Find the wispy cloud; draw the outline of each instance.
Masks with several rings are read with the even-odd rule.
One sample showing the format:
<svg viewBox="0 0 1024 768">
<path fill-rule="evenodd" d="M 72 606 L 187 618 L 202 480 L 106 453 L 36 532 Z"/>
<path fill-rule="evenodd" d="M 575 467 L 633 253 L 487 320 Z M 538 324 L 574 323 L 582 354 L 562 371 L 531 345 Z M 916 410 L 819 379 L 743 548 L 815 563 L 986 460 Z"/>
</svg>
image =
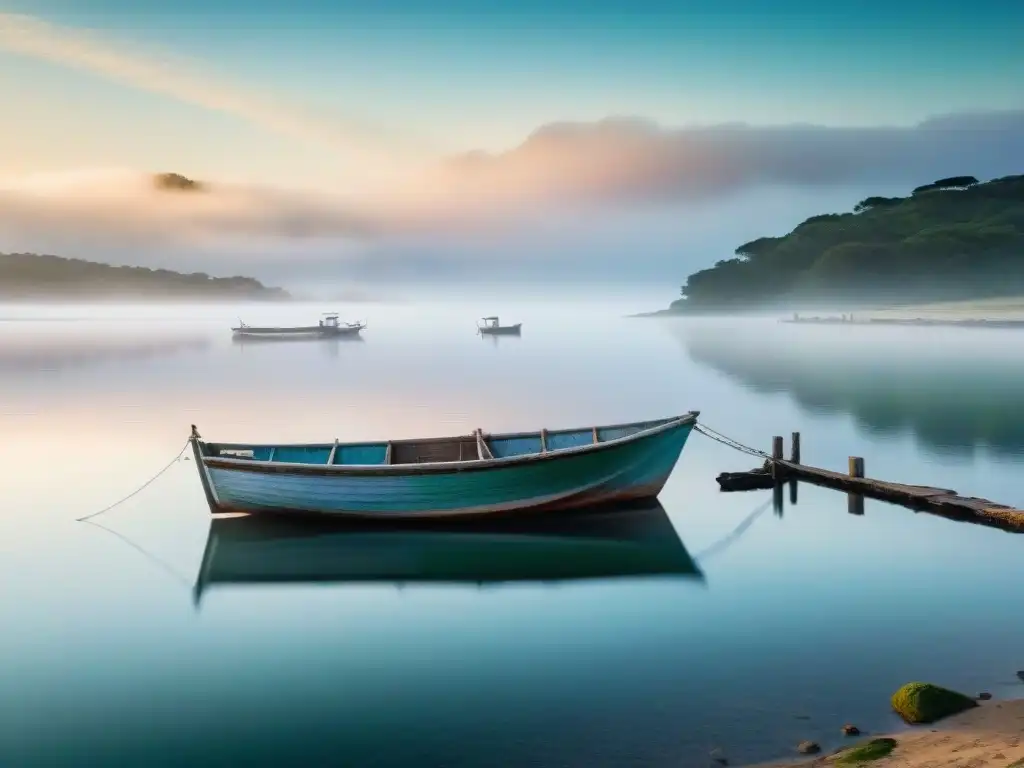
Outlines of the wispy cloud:
<svg viewBox="0 0 1024 768">
<path fill-rule="evenodd" d="M 1024 171 L 1024 109 L 1015 111 L 947 115 L 927 120 L 913 127 L 837 128 L 803 125 L 768 127 L 737 124 L 690 128 L 666 128 L 642 119 L 610 119 L 593 123 L 554 123 L 541 127 L 519 146 L 502 154 L 470 153 L 452 160 L 436 176 L 439 185 L 466 200 L 479 200 L 481 195 L 513 204 L 524 200 L 619 204 L 633 202 L 709 200 L 759 185 L 810 187 L 905 183 L 915 186 L 943 175 L 970 174 L 983 178 Z"/>
<path fill-rule="evenodd" d="M 201 194 L 157 190 L 149 172 L 107 169 L 0 179 L 0 249 L 40 250 L 101 260 L 213 271 L 243 270 L 284 283 L 337 270 L 370 282 L 433 275 L 454 281 L 473 272 L 549 280 L 556 274 L 653 275 L 672 281 L 731 253 L 737 244 L 765 234 L 782 234 L 808 215 L 850 209 L 860 196 L 903 193 L 941 176 L 971 174 L 983 179 L 1024 172 L 1024 111 L 945 116 L 911 127 L 854 128 L 725 126 L 673 129 L 638 120 L 614 120 L 588 124 L 556 124 L 541 128 L 515 149 L 499 155 L 468 154 L 375 195 L 339 196 L 208 182 Z"/>
<path fill-rule="evenodd" d="M 305 113 L 296 107 L 264 99 L 237 85 L 222 81 L 200 66 L 149 50 L 144 53 L 133 51 L 94 34 L 53 24 L 29 15 L 0 13 L 0 51 L 38 59 L 93 73 L 145 91 L 162 94 L 190 104 L 234 116 L 279 136 L 304 142 L 312 142 L 361 166 L 378 179 L 396 171 L 396 164 L 410 162 L 410 144 L 393 136 L 386 136 L 380 128 L 362 124 L 354 120 L 342 121 L 326 120 Z"/>
<path fill-rule="evenodd" d="M 159 190 L 152 175 L 130 170 L 100 169 L 60 173 L 41 174 L 0 180 L 0 231 L 23 239 L 64 234 L 71 241 L 134 243 L 141 246 L 214 244 L 259 239 L 359 238 L 371 232 L 372 224 L 331 197 L 238 185 L 212 184 L 197 192 Z"/>
</svg>

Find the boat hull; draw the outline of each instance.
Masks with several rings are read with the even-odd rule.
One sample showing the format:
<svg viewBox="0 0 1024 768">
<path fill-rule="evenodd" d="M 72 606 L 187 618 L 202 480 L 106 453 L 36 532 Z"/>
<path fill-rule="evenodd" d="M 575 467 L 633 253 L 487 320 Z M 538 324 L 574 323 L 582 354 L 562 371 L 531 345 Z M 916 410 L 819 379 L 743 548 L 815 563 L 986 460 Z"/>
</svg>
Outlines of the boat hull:
<svg viewBox="0 0 1024 768">
<path fill-rule="evenodd" d="M 483 335 L 521 335 L 521 323 L 510 326 L 486 327 L 480 327 L 480 333 Z"/>
<path fill-rule="evenodd" d="M 613 502 L 655 499 L 676 464 L 695 421 L 680 418 L 636 436 L 565 451 L 488 461 L 352 467 L 236 461 L 203 456 L 196 442 L 196 458 L 211 506 L 215 511 L 274 512 L 313 512 L 339 516 L 385 519 L 490 515 L 515 512 L 563 510 Z"/>
<path fill-rule="evenodd" d="M 358 327 L 327 327 L 314 326 L 310 327 L 288 328 L 257 328 L 249 327 L 232 329 L 235 338 L 244 339 L 265 339 L 284 340 L 349 337 L 358 336 L 362 328 Z"/>
</svg>

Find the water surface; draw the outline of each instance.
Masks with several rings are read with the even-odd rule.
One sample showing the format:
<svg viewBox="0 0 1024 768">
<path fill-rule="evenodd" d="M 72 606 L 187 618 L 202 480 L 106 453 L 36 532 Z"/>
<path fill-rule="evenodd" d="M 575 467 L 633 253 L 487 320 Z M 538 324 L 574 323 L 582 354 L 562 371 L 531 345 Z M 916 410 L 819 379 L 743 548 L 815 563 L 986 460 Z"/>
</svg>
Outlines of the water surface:
<svg viewBox="0 0 1024 768">
<path fill-rule="evenodd" d="M 734 764 L 786 755 L 805 737 L 831 745 L 846 720 L 873 731 L 895 727 L 885 702 L 908 679 L 927 679 L 962 689 L 1017 696 L 1024 624 L 1011 587 L 1023 578 L 1022 538 L 867 501 L 864 516 L 850 516 L 843 495 L 801 485 L 796 505 L 773 510 L 770 493 L 719 494 L 716 473 L 749 468 L 755 461 L 694 434 L 660 499 L 671 537 L 659 539 L 661 556 L 692 561 L 694 573 L 635 573 L 653 554 L 591 555 L 601 578 L 564 579 L 549 570 L 564 557 L 550 549 L 515 564 L 535 579 L 489 582 L 495 562 L 472 563 L 474 545 L 441 537 L 442 565 L 463 557 L 459 579 L 416 580 L 423 540 L 370 551 L 349 547 L 341 574 L 319 553 L 320 583 L 220 583 L 195 598 L 212 525 L 192 462 L 179 461 L 153 485 L 95 521 L 107 529 L 74 521 L 131 492 L 180 452 L 193 422 L 212 441 L 330 441 L 577 426 L 655 418 L 696 408 L 710 426 L 757 448 L 768 448 L 771 435 L 802 431 L 804 461 L 840 470 L 850 454 L 864 456 L 871 476 L 946 487 L 1024 505 L 1021 333 L 991 330 L 801 328 L 761 321 L 667 322 L 623 319 L 620 306 L 528 303 L 500 307 L 466 304 L 340 307 L 370 323 L 362 342 L 234 344 L 227 329 L 236 321 L 303 324 L 327 307 L 85 308 L 6 307 L 0 322 L 0 578 L 7 587 L 0 609 L 0 658 L 7 660 L 0 692 L 0 765 L 680 766 L 706 764 L 709 750 L 721 746 Z M 483 339 L 474 333 L 475 318 L 495 312 L 524 325 L 522 338 Z M 315 554 L 299 542 L 277 564 L 287 568 Z M 564 556 L 568 569 L 583 555 L 578 547 Z M 350 579 L 377 568 L 392 577 Z"/>
</svg>

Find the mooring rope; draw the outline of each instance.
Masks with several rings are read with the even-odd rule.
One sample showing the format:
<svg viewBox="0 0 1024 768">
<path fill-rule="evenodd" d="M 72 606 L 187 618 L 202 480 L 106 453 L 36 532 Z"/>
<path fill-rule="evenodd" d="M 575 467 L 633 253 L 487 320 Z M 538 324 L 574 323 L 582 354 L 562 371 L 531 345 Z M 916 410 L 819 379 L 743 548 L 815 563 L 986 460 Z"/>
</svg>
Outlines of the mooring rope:
<svg viewBox="0 0 1024 768">
<path fill-rule="evenodd" d="M 694 425 L 694 430 L 715 441 L 739 451 L 753 456 L 772 460 L 772 457 L 767 453 L 743 444 L 718 432 L 702 424 L 698 423 Z"/>
<path fill-rule="evenodd" d="M 190 589 L 193 587 L 192 583 L 178 572 L 165 561 L 145 549 L 120 533 L 99 523 L 86 520 L 81 520 L 89 525 L 93 526 L 113 535 L 129 546 L 136 550 L 152 563 L 154 564 L 170 576 L 178 583 Z"/>
<path fill-rule="evenodd" d="M 185 444 L 175 458 L 156 474 L 147 481 L 141 486 L 126 496 L 98 511 L 76 519 L 79 522 L 85 522 L 109 511 L 129 500 L 147 487 L 160 477 L 176 463 L 178 462 L 190 446 L 191 437 Z"/>
<path fill-rule="evenodd" d="M 127 495 L 104 508 L 98 511 L 75 520 L 79 522 L 84 522 L 103 514 L 117 507 L 132 498 L 153 483 L 178 462 L 188 449 L 190 445 L 190 438 L 185 443 L 177 455 L 164 467 L 142 485 Z M 701 423 L 696 423 L 694 427 L 694 431 L 735 450 L 757 457 L 772 460 L 771 456 L 765 452 L 743 444 Z"/>
<path fill-rule="evenodd" d="M 733 544 L 759 517 L 773 505 L 773 500 L 769 499 L 757 508 L 740 522 L 730 533 L 705 548 L 699 553 L 693 556 L 694 561 L 701 563 L 710 557 L 723 551 Z"/>
</svg>

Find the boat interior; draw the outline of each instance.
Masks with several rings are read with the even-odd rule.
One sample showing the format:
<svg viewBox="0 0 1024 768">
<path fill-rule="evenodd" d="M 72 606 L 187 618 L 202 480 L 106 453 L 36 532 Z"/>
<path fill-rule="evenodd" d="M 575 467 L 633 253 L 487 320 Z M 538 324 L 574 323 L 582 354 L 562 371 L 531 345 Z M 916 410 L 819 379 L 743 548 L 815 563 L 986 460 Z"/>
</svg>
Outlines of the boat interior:
<svg viewBox="0 0 1024 768">
<path fill-rule="evenodd" d="M 274 446 L 206 443 L 206 455 L 271 462 L 358 466 L 400 465 L 499 459 L 546 453 L 616 440 L 675 421 L 678 417 L 668 419 L 581 429 L 488 435 L 479 430 L 470 435 L 451 437 L 372 442 Z"/>
</svg>

